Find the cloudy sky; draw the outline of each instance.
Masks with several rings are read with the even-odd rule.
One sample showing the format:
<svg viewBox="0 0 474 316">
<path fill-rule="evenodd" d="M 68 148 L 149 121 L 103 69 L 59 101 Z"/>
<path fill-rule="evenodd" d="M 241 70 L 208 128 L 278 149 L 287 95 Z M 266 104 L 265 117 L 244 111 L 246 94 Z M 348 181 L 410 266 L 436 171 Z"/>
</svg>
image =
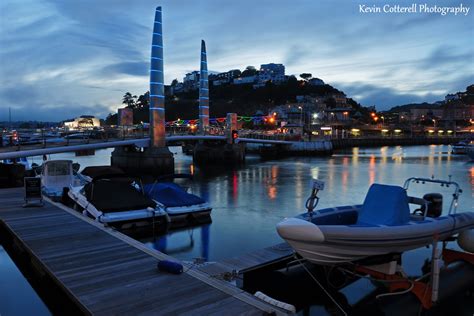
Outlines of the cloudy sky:
<svg viewBox="0 0 474 316">
<path fill-rule="evenodd" d="M 427 1 L 415 0 L 271 0 L 199 0 L 128 1 L 110 0 L 1 0 L 0 5 L 0 120 L 8 119 L 8 106 L 12 109 L 12 120 L 60 120 L 83 114 L 90 114 L 104 117 L 118 108 L 125 91 L 140 94 L 148 90 L 148 72 L 152 29 L 155 7 L 161 5 L 163 9 L 165 80 L 168 85 L 174 77 L 181 80 L 186 72 L 198 69 L 199 61 L 200 39 L 207 41 L 209 70 L 221 71 L 272 62 L 285 64 L 287 75 L 308 72 L 343 91 L 365 105 L 376 105 L 379 110 L 410 102 L 436 101 L 442 99 L 446 93 L 463 90 L 474 81 L 474 0 L 453 1 L 445 0 Z M 471 9 L 468 15 L 446 15 L 422 13 L 410 14 L 364 14 L 359 12 L 359 4 L 373 5 L 396 4 L 405 5 L 426 3 L 441 6 L 459 6 L 461 2 Z"/>
</svg>

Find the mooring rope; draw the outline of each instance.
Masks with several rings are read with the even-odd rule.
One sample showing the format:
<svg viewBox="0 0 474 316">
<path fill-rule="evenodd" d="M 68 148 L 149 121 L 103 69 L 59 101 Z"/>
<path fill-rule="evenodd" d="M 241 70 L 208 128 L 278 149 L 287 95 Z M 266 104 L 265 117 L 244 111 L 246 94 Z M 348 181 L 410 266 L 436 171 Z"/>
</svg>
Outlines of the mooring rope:
<svg viewBox="0 0 474 316">
<path fill-rule="evenodd" d="M 340 310 L 345 316 L 349 315 L 348 314 L 342 307 L 332 296 L 323 286 L 316 278 L 306 267 L 303 262 L 299 258 L 295 257 L 296 261 L 297 261 L 302 265 L 305 270 L 318 285 L 325 293 L 331 300 Z"/>
</svg>

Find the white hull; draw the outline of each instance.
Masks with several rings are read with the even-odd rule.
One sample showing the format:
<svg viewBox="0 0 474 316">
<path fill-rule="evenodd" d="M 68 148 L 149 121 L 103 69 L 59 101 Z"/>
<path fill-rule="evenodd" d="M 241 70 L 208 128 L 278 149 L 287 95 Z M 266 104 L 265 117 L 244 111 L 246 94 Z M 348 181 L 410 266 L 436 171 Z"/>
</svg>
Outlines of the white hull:
<svg viewBox="0 0 474 316">
<path fill-rule="evenodd" d="M 110 212 L 105 213 L 98 210 L 92 205 L 80 191 L 82 187 L 77 187 L 75 188 L 70 188 L 68 195 L 82 210 L 82 214 L 92 218 L 105 225 L 117 225 L 117 224 L 129 226 L 133 225 L 140 226 L 150 225 L 153 221 L 157 222 L 163 220 L 169 223 L 169 218 L 166 212 L 159 208 L 152 208 L 133 210 L 128 211 Z"/>
<path fill-rule="evenodd" d="M 317 225 L 300 218 L 293 218 L 287 219 L 277 225 L 277 230 L 280 236 L 288 242 L 301 256 L 314 263 L 328 265 L 356 261 L 367 257 L 392 253 L 400 253 L 432 244 L 435 234 L 440 242 L 453 235 L 465 230 L 474 228 L 474 212 L 468 212 L 436 218 L 427 218 L 421 222 L 414 217 L 408 224 L 400 226 L 356 227 L 352 225 Z"/>
</svg>

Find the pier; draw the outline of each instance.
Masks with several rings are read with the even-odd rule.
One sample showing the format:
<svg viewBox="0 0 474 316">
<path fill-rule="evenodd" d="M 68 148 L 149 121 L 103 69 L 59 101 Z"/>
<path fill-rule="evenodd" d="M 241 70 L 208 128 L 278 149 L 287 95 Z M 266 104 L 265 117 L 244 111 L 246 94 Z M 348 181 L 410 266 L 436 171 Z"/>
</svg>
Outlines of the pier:
<svg viewBox="0 0 474 316">
<path fill-rule="evenodd" d="M 270 314 L 283 315 L 284 311 L 268 304 L 229 283 L 218 279 L 205 272 L 185 267 L 185 272 L 179 275 L 174 275 L 158 271 L 156 265 L 159 260 L 175 260 L 163 253 L 147 248 L 142 244 L 116 231 L 104 227 L 61 205 L 47 201 L 43 207 L 23 208 L 23 191 L 19 189 L 5 189 L 0 191 L 2 206 L 0 210 L 0 236 L 3 246 L 41 279 L 41 284 L 50 284 L 68 302 L 56 302 L 60 307 L 55 312 L 63 312 L 66 305 L 69 311 L 84 314 L 133 314 L 144 313 L 177 314 L 236 314 L 255 315 Z"/>
</svg>

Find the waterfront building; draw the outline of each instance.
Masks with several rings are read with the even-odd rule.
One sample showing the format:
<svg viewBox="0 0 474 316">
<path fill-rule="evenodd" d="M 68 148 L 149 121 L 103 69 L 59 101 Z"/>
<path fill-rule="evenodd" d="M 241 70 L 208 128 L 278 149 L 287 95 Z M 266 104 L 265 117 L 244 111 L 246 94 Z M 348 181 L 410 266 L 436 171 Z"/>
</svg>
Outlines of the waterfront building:
<svg viewBox="0 0 474 316">
<path fill-rule="evenodd" d="M 87 129 L 91 128 L 100 127 L 100 120 L 97 118 L 93 116 L 89 115 L 84 115 L 77 118 L 63 121 L 64 128 L 65 127 L 71 129 Z"/>
</svg>

